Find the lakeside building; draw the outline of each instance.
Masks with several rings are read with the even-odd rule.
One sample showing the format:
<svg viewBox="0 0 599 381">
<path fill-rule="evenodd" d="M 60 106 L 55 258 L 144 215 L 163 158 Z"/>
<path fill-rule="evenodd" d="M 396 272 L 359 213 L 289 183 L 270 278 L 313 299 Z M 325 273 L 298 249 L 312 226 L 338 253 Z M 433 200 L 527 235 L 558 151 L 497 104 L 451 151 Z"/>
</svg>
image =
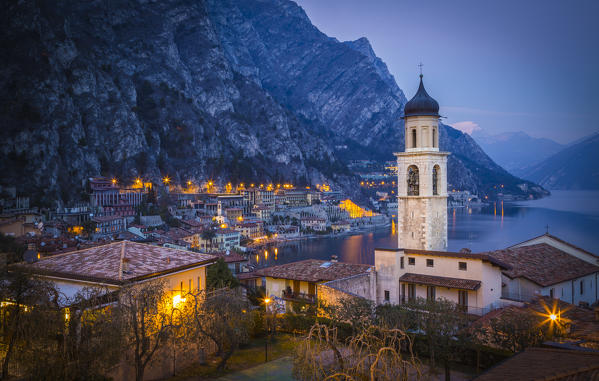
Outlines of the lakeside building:
<svg viewBox="0 0 599 381">
<path fill-rule="evenodd" d="M 272 297 L 286 311 L 292 311 L 292 303 L 315 304 L 319 298 L 328 303 L 333 303 L 342 295 L 348 295 L 362 297 L 370 299 L 374 296 L 376 284 L 374 268 L 370 265 L 343 263 L 343 262 L 309 259 L 260 269 L 251 275 L 255 280 L 256 276 L 265 278 L 266 294 Z"/>
<path fill-rule="evenodd" d="M 109 178 L 98 176 L 89 179 L 89 184 L 91 189 L 90 200 L 91 207 L 100 207 L 115 206 L 122 202 L 126 204 L 129 204 L 133 207 L 140 205 L 143 199 L 143 194 L 144 190 L 141 188 L 122 188 L 116 185 L 116 181 L 108 179 Z"/>
<path fill-rule="evenodd" d="M 305 216 L 307 217 L 302 217 L 300 220 L 301 228 L 305 230 L 310 229 L 314 231 L 320 231 L 318 232 L 326 231 L 326 219 L 320 217 L 312 216 Z"/>
</svg>

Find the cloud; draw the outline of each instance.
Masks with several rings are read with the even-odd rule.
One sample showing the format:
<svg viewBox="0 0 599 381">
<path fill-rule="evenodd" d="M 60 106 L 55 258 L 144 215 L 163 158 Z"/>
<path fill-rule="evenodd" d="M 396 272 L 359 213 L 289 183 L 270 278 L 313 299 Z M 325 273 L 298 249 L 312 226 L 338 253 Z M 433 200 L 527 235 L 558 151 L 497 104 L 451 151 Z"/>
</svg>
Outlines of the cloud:
<svg viewBox="0 0 599 381">
<path fill-rule="evenodd" d="M 474 131 L 481 130 L 480 126 L 476 123 L 472 121 L 460 121 L 462 122 L 457 122 L 449 125 L 463 132 L 464 133 L 471 135 Z"/>
</svg>

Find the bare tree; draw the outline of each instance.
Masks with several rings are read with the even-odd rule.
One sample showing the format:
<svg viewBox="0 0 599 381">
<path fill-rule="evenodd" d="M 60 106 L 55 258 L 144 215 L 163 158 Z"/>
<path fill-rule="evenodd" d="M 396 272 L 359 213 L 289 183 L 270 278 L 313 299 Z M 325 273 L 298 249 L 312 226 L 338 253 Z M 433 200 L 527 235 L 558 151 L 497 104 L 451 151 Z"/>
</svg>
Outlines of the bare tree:
<svg viewBox="0 0 599 381">
<path fill-rule="evenodd" d="M 422 375 L 418 359 L 412 353 L 412 343 L 410 337 L 398 329 L 383 329 L 379 327 L 372 326 L 364 328 L 345 343 L 338 341 L 335 329 L 317 323 L 310 330 L 308 334 L 299 344 L 296 348 L 293 372 L 294 376 L 301 380 L 316 380 L 320 379 L 331 380 L 396 380 L 421 379 Z"/>
<path fill-rule="evenodd" d="M 374 321 L 374 304 L 369 300 L 364 298 L 348 296 L 339 299 L 336 303 L 328 305 L 323 301 L 319 300 L 320 313 L 331 318 L 335 321 L 350 324 L 352 328 L 352 335 L 356 334 L 364 328 L 372 325 Z"/>
<path fill-rule="evenodd" d="M 188 326 L 190 330 L 190 336 L 195 338 L 201 346 L 207 337 L 216 347 L 216 353 L 220 360 L 217 366 L 217 370 L 223 370 L 228 360 L 238 347 L 249 340 L 249 331 L 251 320 L 248 310 L 249 306 L 248 301 L 233 290 L 227 289 L 221 289 L 207 293 L 203 291 L 186 295 L 188 310 L 182 315 L 189 319 Z"/>
<path fill-rule="evenodd" d="M 151 362 L 156 352 L 167 344 L 171 328 L 172 302 L 166 295 L 164 281 L 149 281 L 144 283 L 131 285 L 122 288 L 119 293 L 118 302 L 115 310 L 126 344 L 133 350 L 133 362 L 137 381 L 143 381 L 146 366 Z"/>
</svg>

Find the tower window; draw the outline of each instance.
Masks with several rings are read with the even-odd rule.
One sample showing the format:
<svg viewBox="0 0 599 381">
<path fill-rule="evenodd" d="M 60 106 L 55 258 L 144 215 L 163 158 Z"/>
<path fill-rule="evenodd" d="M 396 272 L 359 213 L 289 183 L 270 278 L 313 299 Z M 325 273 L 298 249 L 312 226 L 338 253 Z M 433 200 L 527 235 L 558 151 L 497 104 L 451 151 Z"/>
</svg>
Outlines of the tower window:
<svg viewBox="0 0 599 381">
<path fill-rule="evenodd" d="M 427 259 L 426 262 L 427 267 L 434 267 L 434 260 L 432 259 Z"/>
<path fill-rule="evenodd" d="M 433 128 L 432 131 L 432 146 L 435 147 L 437 146 L 436 141 L 437 137 L 436 136 L 436 132 L 437 134 L 436 128 Z"/>
<path fill-rule="evenodd" d="M 407 176 L 408 196 L 418 196 L 419 194 L 419 171 L 417 166 L 413 165 L 412 165 L 408 167 Z"/>
<path fill-rule="evenodd" d="M 404 257 L 400 257 L 400 268 L 403 269 L 404 267 Z"/>
<path fill-rule="evenodd" d="M 415 265 L 415 258 L 413 257 L 408 257 L 408 265 Z"/>
<path fill-rule="evenodd" d="M 438 165 L 435 165 L 433 168 L 432 179 L 432 187 L 433 195 L 438 195 L 438 187 L 439 169 L 440 169 Z"/>
<path fill-rule="evenodd" d="M 467 271 L 467 262 L 458 262 L 458 266 L 459 270 L 466 271 Z"/>
<path fill-rule="evenodd" d="M 417 146 L 417 133 L 415 129 L 412 129 L 412 148 L 416 148 Z"/>
</svg>

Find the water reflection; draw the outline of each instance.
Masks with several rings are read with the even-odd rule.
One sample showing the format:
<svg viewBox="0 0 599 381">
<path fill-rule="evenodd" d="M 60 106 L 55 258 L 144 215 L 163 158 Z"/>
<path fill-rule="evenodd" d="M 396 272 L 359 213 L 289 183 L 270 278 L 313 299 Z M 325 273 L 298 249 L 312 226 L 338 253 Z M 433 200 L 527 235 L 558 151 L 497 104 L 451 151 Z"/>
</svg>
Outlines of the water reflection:
<svg viewBox="0 0 599 381">
<path fill-rule="evenodd" d="M 500 202 L 480 209 L 455 208 L 448 212 L 452 214 L 448 219 L 448 250 L 457 251 L 463 248 L 468 248 L 475 252 L 500 249 L 545 233 L 547 224 L 551 227 L 549 232 L 592 252 L 599 253 L 599 237 L 596 233 L 599 228 L 599 202 L 599 192 L 585 192 L 586 208 L 579 202 L 571 201 L 580 196 L 579 192 L 555 192 L 550 198 L 534 201 L 515 203 Z M 259 267 L 291 262 L 311 258 L 327 260 L 333 255 L 339 255 L 339 260 L 354 263 L 374 264 L 374 247 L 383 247 L 392 248 L 397 247 L 397 232 L 391 227 L 361 234 L 296 241 L 268 246 L 251 262 Z"/>
</svg>

